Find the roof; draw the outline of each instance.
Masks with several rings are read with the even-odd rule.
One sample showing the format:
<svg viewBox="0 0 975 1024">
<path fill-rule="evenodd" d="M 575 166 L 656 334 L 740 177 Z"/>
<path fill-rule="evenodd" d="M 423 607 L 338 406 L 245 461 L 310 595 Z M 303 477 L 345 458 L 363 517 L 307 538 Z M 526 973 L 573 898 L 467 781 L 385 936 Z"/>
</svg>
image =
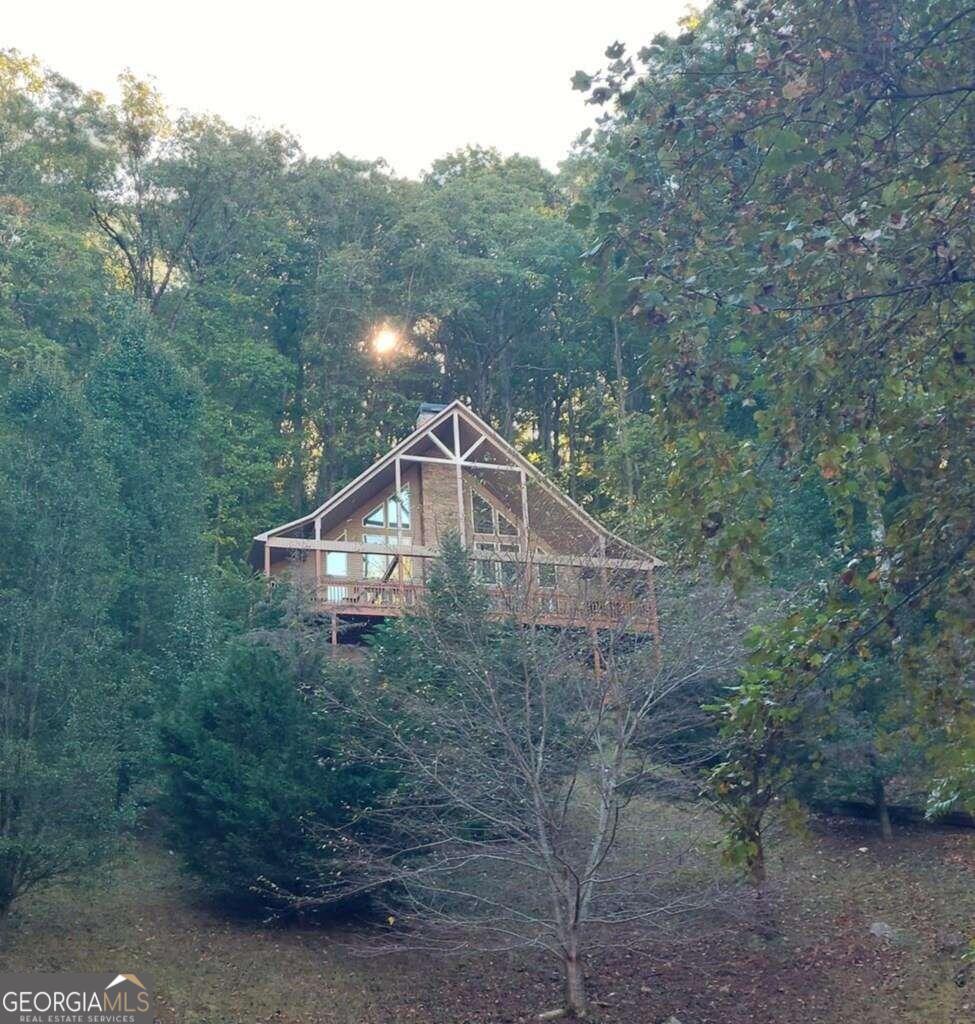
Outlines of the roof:
<svg viewBox="0 0 975 1024">
<path fill-rule="evenodd" d="M 393 465 L 397 457 L 402 455 L 427 434 L 452 418 L 455 412 L 517 466 L 525 471 L 526 477 L 539 486 L 547 496 L 559 504 L 581 523 L 605 540 L 612 541 L 637 556 L 658 565 L 664 564 L 648 552 L 615 534 L 602 525 L 576 503 L 489 425 L 459 399 L 439 407 L 425 402 L 421 407 L 421 411 L 432 413 L 429 418 L 421 421 L 416 429 L 360 474 L 315 509 L 301 517 L 258 534 L 253 541 L 262 545 L 269 537 L 281 535 L 311 522 L 327 513 L 374 478 L 383 470 Z"/>
</svg>

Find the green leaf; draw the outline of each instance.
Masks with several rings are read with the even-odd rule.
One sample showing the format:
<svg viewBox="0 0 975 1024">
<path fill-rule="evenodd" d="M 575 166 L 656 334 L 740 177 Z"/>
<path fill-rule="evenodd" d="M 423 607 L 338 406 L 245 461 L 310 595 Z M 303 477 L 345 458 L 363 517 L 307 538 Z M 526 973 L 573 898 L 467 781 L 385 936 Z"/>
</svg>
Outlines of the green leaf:
<svg viewBox="0 0 975 1024">
<path fill-rule="evenodd" d="M 586 203 L 581 202 L 573 205 L 569 210 L 566 218 L 571 225 L 578 228 L 584 228 L 588 227 L 592 220 L 593 212 L 592 208 Z"/>
</svg>

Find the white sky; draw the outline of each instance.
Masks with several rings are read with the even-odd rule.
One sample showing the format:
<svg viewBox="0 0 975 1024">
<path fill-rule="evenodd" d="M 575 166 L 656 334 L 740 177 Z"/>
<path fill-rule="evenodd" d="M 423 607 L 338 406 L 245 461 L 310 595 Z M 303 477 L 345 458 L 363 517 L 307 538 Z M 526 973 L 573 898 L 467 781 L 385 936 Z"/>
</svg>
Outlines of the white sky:
<svg viewBox="0 0 975 1024">
<path fill-rule="evenodd" d="M 276 3 L 247 0 L 168 0 L 157 4 L 125 0 L 0 0 L 0 45 L 35 55 L 82 86 L 116 97 L 115 77 L 124 67 L 153 78 L 172 108 L 219 114 L 232 123 L 289 128 L 311 154 L 323 156 L 338 150 L 359 158 L 385 157 L 398 173 L 415 175 L 440 155 L 472 142 L 536 156 L 553 169 L 594 114 L 568 82 L 575 69 L 593 71 L 604 64 L 604 47 L 618 39 L 637 49 L 657 32 L 674 28 L 687 0 L 484 0 L 474 3 L 461 0 L 280 0 Z"/>
</svg>

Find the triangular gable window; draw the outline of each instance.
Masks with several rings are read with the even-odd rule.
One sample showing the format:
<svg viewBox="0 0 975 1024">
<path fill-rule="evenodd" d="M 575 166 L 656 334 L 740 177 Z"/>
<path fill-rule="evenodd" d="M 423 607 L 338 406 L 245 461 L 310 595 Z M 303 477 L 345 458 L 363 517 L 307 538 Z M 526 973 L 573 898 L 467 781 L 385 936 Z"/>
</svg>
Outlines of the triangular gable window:
<svg viewBox="0 0 975 1024">
<path fill-rule="evenodd" d="M 401 489 L 399 496 L 392 495 L 382 503 L 373 508 L 362 520 L 364 526 L 374 527 L 384 529 L 396 529 L 398 524 L 401 529 L 410 529 L 410 502 L 409 487 Z"/>
<path fill-rule="evenodd" d="M 472 504 L 474 531 L 478 533 L 489 534 L 494 534 L 494 508 L 479 494 L 475 492 L 472 495 Z"/>
<path fill-rule="evenodd" d="M 384 515 L 384 505 L 382 504 L 371 511 L 368 515 L 363 518 L 363 525 L 376 526 L 382 528 L 385 526 Z"/>
<path fill-rule="evenodd" d="M 475 491 L 472 495 L 472 513 L 474 530 L 475 534 L 518 537 L 518 527 L 502 513 Z"/>
</svg>

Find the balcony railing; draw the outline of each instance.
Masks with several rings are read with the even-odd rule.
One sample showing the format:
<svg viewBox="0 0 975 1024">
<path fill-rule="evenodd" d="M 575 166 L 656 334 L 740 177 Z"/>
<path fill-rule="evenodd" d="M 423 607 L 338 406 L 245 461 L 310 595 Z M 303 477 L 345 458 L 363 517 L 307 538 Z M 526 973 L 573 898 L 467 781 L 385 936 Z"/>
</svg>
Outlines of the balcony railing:
<svg viewBox="0 0 975 1024">
<path fill-rule="evenodd" d="M 648 602 L 637 596 L 612 593 L 575 592 L 533 587 L 527 593 L 521 588 L 504 589 L 489 585 L 486 589 L 491 610 L 498 615 L 512 615 L 536 620 L 541 623 L 613 626 L 623 625 L 630 630 L 645 631 L 652 629 L 652 611 Z M 396 580 L 381 581 L 323 577 L 316 587 L 316 605 L 322 611 L 350 615 L 397 615 L 420 604 L 426 591 L 422 583 Z"/>
<path fill-rule="evenodd" d="M 323 579 L 317 589 L 317 600 L 320 605 L 330 608 L 401 609 L 415 606 L 423 589 L 420 585 L 412 582 L 334 579 Z"/>
</svg>

